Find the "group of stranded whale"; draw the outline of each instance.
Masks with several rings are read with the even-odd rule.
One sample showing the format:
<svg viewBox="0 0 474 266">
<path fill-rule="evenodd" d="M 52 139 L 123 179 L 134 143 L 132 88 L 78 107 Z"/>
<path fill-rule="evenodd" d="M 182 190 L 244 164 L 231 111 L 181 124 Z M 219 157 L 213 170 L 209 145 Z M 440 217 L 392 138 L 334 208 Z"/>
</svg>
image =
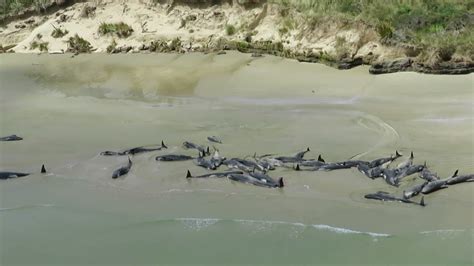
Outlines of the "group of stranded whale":
<svg viewBox="0 0 474 266">
<path fill-rule="evenodd" d="M 210 148 L 187 141 L 182 144 L 183 149 L 195 149 L 198 153 L 197 157 L 180 154 L 170 154 L 155 156 L 156 161 L 165 162 L 172 162 L 193 160 L 196 165 L 213 172 L 203 175 L 194 175 L 188 170 L 186 174 L 186 179 L 199 178 L 226 178 L 233 181 L 269 188 L 284 188 L 283 176 L 275 179 L 267 174 L 278 167 L 299 171 L 329 171 L 354 168 L 366 176 L 374 180 L 380 178 L 392 186 L 399 187 L 403 178 L 418 173 L 418 177 L 424 182 L 405 189 L 400 197 L 384 191 L 364 195 L 366 199 L 407 203 L 425 206 L 424 197 L 421 197 L 420 201 L 414 201 L 410 199 L 420 194 L 429 194 L 456 184 L 474 181 L 474 174 L 459 175 L 457 169 L 452 176 L 442 178 L 430 171 L 426 164 L 414 164 L 414 155 L 412 151 L 408 158 L 393 168 L 389 166 L 402 156 L 397 150 L 394 155 L 369 161 L 355 160 L 336 162 L 326 162 L 320 154 L 317 159 L 306 159 L 305 155 L 310 151 L 310 147 L 291 156 L 277 156 L 273 154 L 266 154 L 257 156 L 256 152 L 251 158 L 227 158 L 221 155 L 218 148 L 213 147 L 214 151 L 211 153 Z M 132 167 L 133 163 L 130 157 L 138 154 L 168 149 L 163 140 L 160 145 L 141 146 L 117 151 L 106 151 L 99 153 L 104 156 L 128 156 L 127 163 L 114 171 L 111 178 L 115 179 L 127 175 Z M 0 171 L 0 180 L 28 176 L 28 173 Z M 15 135 L 1 137 L 0 141 L 19 141 L 23 139 Z M 215 136 L 211 136 L 206 139 L 216 144 L 222 144 L 222 140 Z M 220 172 L 214 171 L 222 166 L 226 166 L 228 170 Z M 44 164 L 41 169 L 41 173 L 47 173 Z"/>
</svg>

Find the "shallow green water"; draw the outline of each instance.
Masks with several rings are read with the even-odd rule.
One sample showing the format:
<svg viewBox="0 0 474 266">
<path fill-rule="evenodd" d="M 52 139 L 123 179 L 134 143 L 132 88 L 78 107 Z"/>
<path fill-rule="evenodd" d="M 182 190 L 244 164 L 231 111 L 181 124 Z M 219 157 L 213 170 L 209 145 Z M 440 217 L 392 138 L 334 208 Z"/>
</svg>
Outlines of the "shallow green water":
<svg viewBox="0 0 474 266">
<path fill-rule="evenodd" d="M 25 138 L 22 142 L 0 143 L 0 169 L 33 172 L 29 177 L 0 182 L 0 265 L 27 264 L 63 265 L 84 264 L 338 264 L 469 265 L 473 263 L 474 213 L 474 185 L 463 184 L 426 196 L 427 208 L 365 200 L 363 194 L 383 190 L 399 193 L 405 188 L 420 181 L 412 177 L 406 178 L 399 189 L 390 188 L 381 180 L 372 181 L 353 170 L 314 173 L 277 170 L 271 175 L 285 177 L 286 187 L 280 191 L 233 183 L 224 179 L 188 180 L 184 179 L 187 168 L 195 175 L 207 172 L 191 163 L 158 163 L 153 159 L 157 154 L 178 153 L 197 155 L 181 149 L 181 143 L 186 140 L 207 145 L 206 136 L 219 135 L 225 143 L 217 147 L 227 157 L 269 153 L 291 154 L 310 146 L 312 151 L 306 156 L 315 158 L 320 152 L 328 161 L 345 160 L 351 158 L 370 159 L 388 155 L 397 149 L 406 154 L 413 150 L 418 164 L 426 160 L 431 169 L 446 177 L 459 168 L 462 173 L 474 173 L 474 103 L 473 76 L 437 76 L 403 73 L 379 76 L 370 76 L 364 67 L 342 72 L 316 64 L 304 64 L 272 57 L 252 59 L 247 55 L 231 54 L 224 56 L 192 54 L 188 55 L 90 55 L 73 58 L 66 56 L 6 55 L 0 56 L 0 135 L 17 134 Z M 134 156 L 132 172 L 123 179 L 111 180 L 111 173 L 127 159 L 122 157 L 107 158 L 97 155 L 102 151 L 160 143 L 164 138 L 169 150 Z M 37 174 L 42 163 L 51 171 L 48 175 Z"/>
</svg>

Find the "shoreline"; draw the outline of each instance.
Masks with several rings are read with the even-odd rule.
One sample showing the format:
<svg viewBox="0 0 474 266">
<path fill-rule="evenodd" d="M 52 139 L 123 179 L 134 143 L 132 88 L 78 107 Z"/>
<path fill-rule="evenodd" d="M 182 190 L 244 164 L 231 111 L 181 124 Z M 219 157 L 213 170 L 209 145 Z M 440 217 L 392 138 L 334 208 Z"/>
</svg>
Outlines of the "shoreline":
<svg viewBox="0 0 474 266">
<path fill-rule="evenodd" d="M 474 73 L 474 64 L 467 65 L 461 62 L 458 66 L 453 67 L 448 65 L 444 68 L 433 69 L 414 63 L 411 58 L 401 58 L 373 65 L 365 63 L 359 59 L 351 61 L 344 60 L 342 61 L 328 61 L 309 56 L 308 58 L 300 55 L 296 56 L 288 56 L 276 55 L 271 53 L 261 52 L 245 52 L 238 49 L 229 49 L 217 50 L 211 49 L 209 50 L 201 50 L 181 52 L 177 52 L 173 51 L 165 52 L 162 51 L 158 52 L 140 51 L 136 52 L 132 50 L 125 52 L 120 51 L 112 53 L 101 52 L 85 53 L 78 53 L 54 51 L 46 53 L 22 53 L 6 52 L 5 55 L 20 54 L 35 54 L 39 56 L 44 55 L 52 56 L 59 55 L 71 55 L 71 58 L 81 55 L 90 54 L 96 54 L 112 56 L 118 54 L 139 54 L 143 55 L 154 54 L 178 54 L 182 55 L 195 53 L 204 55 L 213 53 L 218 56 L 220 55 L 224 55 L 228 52 L 235 52 L 243 54 L 248 54 L 254 58 L 269 56 L 275 56 L 283 59 L 294 60 L 303 63 L 319 64 L 343 71 L 362 66 L 368 67 L 368 73 L 373 75 L 390 74 L 392 73 L 407 72 L 423 74 L 440 75 L 466 75 Z"/>
<path fill-rule="evenodd" d="M 373 27 L 360 21 L 355 21 L 349 25 L 335 19 L 322 20 L 315 28 L 296 10 L 284 9 L 279 5 L 264 2 L 250 7 L 232 2 L 213 5 L 185 4 L 175 5 L 167 3 L 150 4 L 145 1 L 135 0 L 122 3 L 103 0 L 100 4 L 84 1 L 64 4 L 64 8 L 55 4 L 43 14 L 23 17 L 6 22 L 0 32 L 0 53 L 48 53 L 52 54 L 73 53 L 186 53 L 195 52 L 223 54 L 227 51 L 237 51 L 250 54 L 254 57 L 269 55 L 296 60 L 300 62 L 319 63 L 343 70 L 362 65 L 370 65 L 369 74 L 380 74 L 402 72 L 413 72 L 431 74 L 468 74 L 474 72 L 474 62 L 466 56 L 454 54 L 447 60 L 441 58 L 437 55 L 422 59 L 418 48 L 401 43 L 392 45 L 386 44 Z"/>
</svg>

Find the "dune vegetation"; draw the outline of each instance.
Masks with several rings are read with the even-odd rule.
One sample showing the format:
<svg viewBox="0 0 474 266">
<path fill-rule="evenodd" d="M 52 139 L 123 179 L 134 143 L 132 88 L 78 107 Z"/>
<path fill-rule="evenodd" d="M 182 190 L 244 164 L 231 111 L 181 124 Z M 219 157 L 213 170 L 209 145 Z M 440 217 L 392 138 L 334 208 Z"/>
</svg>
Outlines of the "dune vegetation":
<svg viewBox="0 0 474 266">
<path fill-rule="evenodd" d="M 145 0 L 117 3 L 113 1 L 45 0 L 4 0 L 0 5 L 0 18 L 3 24 L 19 19 L 25 19 L 24 25 L 13 25 L 29 31 L 45 22 L 34 20 L 27 24 L 28 16 L 53 9 L 58 17 L 53 24 L 53 32 L 42 32 L 56 39 L 69 38 L 68 50 L 91 52 L 93 46 L 97 52 L 124 52 L 145 50 L 160 52 L 208 51 L 231 49 L 253 53 L 264 53 L 296 59 L 307 62 L 322 62 L 345 69 L 362 64 L 373 65 L 383 61 L 398 60 L 404 57 L 409 61 L 397 61 L 398 69 L 413 70 L 412 66 L 420 66 L 429 72 L 434 69 L 459 68 L 464 70 L 454 73 L 470 73 L 474 66 L 474 0 L 262 0 Z M 97 22 L 93 33 L 89 32 L 90 27 L 71 26 L 73 20 L 78 25 L 92 21 Z M 15 41 L 5 33 L 2 47 L 9 47 Z M 56 49 L 61 45 L 49 38 L 49 44 Z M 73 36 L 78 32 L 90 45 Z M 80 9 L 80 15 L 73 16 L 69 11 Z M 116 10 L 107 14 L 107 10 L 119 6 Z M 69 28 L 58 27 L 69 22 Z M 77 2 L 85 2 L 66 8 Z M 97 13 L 101 14 L 101 18 L 95 18 Z M 120 13 L 120 17 L 110 18 Z M 143 42 L 138 47 L 136 42 Z"/>
</svg>

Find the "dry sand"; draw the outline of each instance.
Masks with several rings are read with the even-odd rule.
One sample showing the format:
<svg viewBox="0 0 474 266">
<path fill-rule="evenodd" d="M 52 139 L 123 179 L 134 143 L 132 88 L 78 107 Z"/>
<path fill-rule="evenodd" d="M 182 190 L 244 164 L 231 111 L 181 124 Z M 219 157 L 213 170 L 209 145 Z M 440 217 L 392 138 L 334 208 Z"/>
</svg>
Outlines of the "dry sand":
<svg viewBox="0 0 474 266">
<path fill-rule="evenodd" d="M 49 53 L 61 53 L 67 50 L 67 40 L 76 33 L 91 43 L 95 52 L 106 52 L 106 48 L 115 40 L 118 47 L 131 46 L 130 52 L 138 52 L 140 47 L 155 40 L 164 40 L 170 42 L 179 36 L 183 51 L 201 51 L 207 47 L 213 47 L 220 38 L 231 40 L 243 41 L 248 34 L 252 32 L 252 41 L 270 41 L 283 43 L 284 47 L 296 52 L 326 53 L 331 56 L 336 57 L 345 52 L 353 56 L 366 56 L 371 53 L 377 59 L 392 58 L 404 55 L 400 49 L 381 45 L 378 36 L 373 30 L 363 25 L 354 24 L 349 27 L 328 21 L 313 28 L 309 27 L 302 16 L 293 10 L 283 18 L 277 6 L 269 4 L 247 9 L 237 4 L 228 4 L 195 7 L 184 5 L 179 5 L 171 8 L 168 4 L 155 4 L 150 1 L 141 0 L 119 1 L 104 0 L 79 3 L 49 15 L 38 16 L 9 23 L 0 31 L 0 42 L 4 47 L 15 44 L 13 51 L 17 53 L 38 53 L 39 49 L 30 49 L 30 44 L 34 41 L 48 42 Z M 98 34 L 98 28 L 101 22 L 124 22 L 132 27 L 134 31 L 130 37 L 121 39 L 113 36 L 102 36 Z M 50 36 L 55 27 L 67 30 L 69 34 L 57 39 Z M 96 7 L 95 14 L 89 18 L 81 16 L 84 6 Z M 230 36 L 226 33 L 226 25 L 234 25 L 237 32 Z M 287 33 L 279 32 L 285 25 L 290 29 Z M 18 25 L 28 25 L 22 29 L 18 29 Z M 65 21 L 61 21 L 61 14 L 66 16 Z M 30 19 L 30 24 L 24 23 Z"/>
</svg>

